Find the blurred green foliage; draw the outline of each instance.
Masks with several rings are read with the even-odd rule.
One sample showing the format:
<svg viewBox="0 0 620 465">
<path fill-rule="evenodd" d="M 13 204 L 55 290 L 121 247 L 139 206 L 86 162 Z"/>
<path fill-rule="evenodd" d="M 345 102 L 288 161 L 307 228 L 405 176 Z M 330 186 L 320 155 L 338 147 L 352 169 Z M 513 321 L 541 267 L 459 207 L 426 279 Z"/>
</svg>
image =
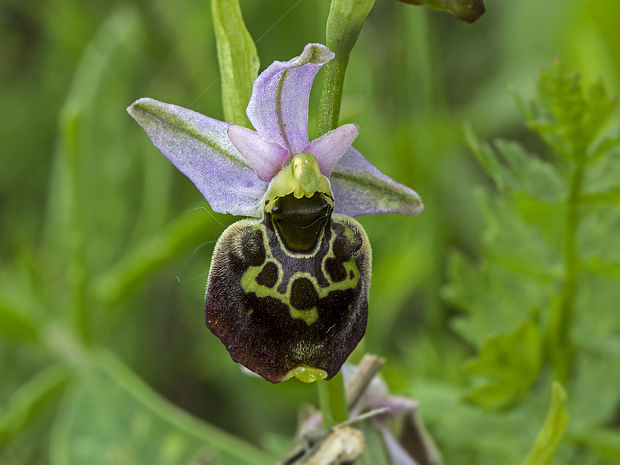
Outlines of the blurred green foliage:
<svg viewBox="0 0 620 465">
<path fill-rule="evenodd" d="M 556 437 L 565 426 L 557 388 L 547 422 L 552 377 L 563 380 L 571 422 L 553 464 L 620 464 L 620 330 L 617 313 L 620 296 L 619 188 L 618 111 L 598 84 L 583 92 L 583 85 L 602 77 L 611 96 L 620 89 L 620 3 L 600 0 L 488 1 L 486 15 L 470 26 L 451 16 L 387 0 L 377 0 L 349 61 L 340 120 L 361 125 L 356 147 L 384 172 L 415 188 L 425 200 L 426 210 L 420 217 L 361 217 L 374 248 L 374 264 L 366 348 L 389 359 L 382 373 L 393 391 L 417 398 L 421 413 L 447 464 L 521 463 L 536 442 L 529 463 L 543 463 L 549 450 L 538 448 L 537 431 Z M 211 5 L 208 0 L 79 2 L 72 0 L 5 0 L 0 6 L 0 140 L 2 144 L 0 188 L 0 463 L 10 465 L 48 463 L 273 463 L 291 444 L 299 404 L 315 402 L 315 388 L 293 381 L 275 386 L 244 375 L 203 324 L 203 292 L 213 244 L 231 218 L 211 212 L 191 183 L 170 166 L 124 111 L 138 97 L 149 96 L 224 119 Z M 324 42 L 328 1 L 244 0 L 240 5 L 263 68 L 274 60 L 296 56 L 307 42 Z M 529 131 L 505 88 L 509 81 L 527 103 L 538 75 L 537 106 L 520 103 Z M 558 56 L 584 76 L 580 82 L 553 60 Z M 311 102 L 310 126 L 316 123 L 317 90 Z M 500 137 L 520 141 L 481 145 L 480 141 Z M 463 126 L 466 121 L 474 156 L 467 147 Z"/>
<path fill-rule="evenodd" d="M 619 126 L 610 125 L 609 118 L 617 103 L 615 98 L 609 97 L 600 80 L 589 86 L 583 86 L 578 75 L 568 71 L 564 62 L 559 60 L 539 74 L 536 100 L 527 104 L 516 97 L 529 127 L 537 132 L 546 145 L 538 155 L 530 154 L 518 144 L 498 140 L 493 147 L 480 143 L 470 131 L 469 142 L 482 167 L 494 181 L 499 195 L 487 188 L 479 191 L 486 226 L 480 256 L 474 261 L 456 253 L 449 264 L 451 282 L 443 294 L 467 315 L 455 320 L 455 329 L 479 349 L 479 355 L 465 365 L 465 370 L 476 378 L 465 398 L 485 409 L 498 409 L 515 406 L 515 411 L 527 409 L 551 376 L 565 384 L 569 392 L 568 409 L 573 414 L 568 441 L 563 450 L 566 455 L 574 455 L 589 441 L 578 440 L 583 434 L 600 428 L 614 430 L 619 399 L 620 372 L 609 368 L 618 365 L 617 352 L 592 344 L 596 340 L 614 340 L 620 333 L 620 325 L 610 321 L 617 308 L 618 288 L 610 284 L 609 277 L 618 262 L 588 245 L 597 242 L 587 237 L 611 234 L 608 222 L 615 219 L 620 205 L 610 198 L 620 185 L 618 177 L 612 184 L 597 184 L 596 195 L 586 181 L 594 172 L 598 181 L 605 177 L 600 171 L 601 164 L 612 172 L 620 161 Z M 585 256 L 591 256 L 600 266 L 586 264 Z M 583 394 L 594 388 L 596 400 Z M 608 321 L 604 329 L 597 326 L 600 321 Z M 606 375 L 597 379 L 597 372 Z"/>
</svg>

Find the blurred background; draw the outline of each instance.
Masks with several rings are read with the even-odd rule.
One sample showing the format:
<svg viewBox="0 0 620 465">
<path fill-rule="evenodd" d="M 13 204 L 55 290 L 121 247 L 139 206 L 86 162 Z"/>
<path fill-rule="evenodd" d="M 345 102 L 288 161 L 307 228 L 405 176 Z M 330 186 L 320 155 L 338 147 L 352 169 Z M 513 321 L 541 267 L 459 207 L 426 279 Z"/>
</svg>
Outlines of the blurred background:
<svg viewBox="0 0 620 465">
<path fill-rule="evenodd" d="M 147 1 L 1 0 L 0 15 L 0 464 L 190 463 L 249 463 L 258 448 L 270 457 L 282 456 L 294 435 L 300 404 L 316 403 L 316 387 L 293 380 L 277 386 L 245 375 L 203 323 L 203 298 L 211 254 L 217 237 L 235 218 L 213 213 L 193 185 L 168 163 L 124 110 L 134 99 L 147 96 L 186 107 L 223 120 L 215 42 L 209 0 Z M 382 171 L 417 190 L 427 207 L 418 218 L 390 215 L 361 217 L 374 251 L 366 350 L 388 359 L 381 373 L 394 393 L 411 396 L 421 403 L 420 411 L 447 464 L 520 464 L 544 420 L 550 392 L 546 383 L 535 396 L 498 409 L 484 409 L 465 399 L 472 380 L 462 368 L 482 344 L 458 323 L 467 317 L 454 302 L 449 265 L 456 251 L 476 263 L 486 229 L 475 194 L 478 189 L 494 189 L 465 143 L 465 122 L 483 140 L 516 139 L 532 151 L 542 150 L 540 140 L 528 131 L 506 85 L 511 84 L 525 99 L 532 97 L 538 72 L 560 57 L 589 83 L 601 75 L 613 95 L 620 87 L 620 2 L 609 0 L 487 0 L 487 13 L 474 24 L 466 24 L 449 15 L 388 0 L 377 0 L 350 60 L 340 122 L 356 122 L 362 128 L 355 146 Z M 275 59 L 286 60 L 299 54 L 307 42 L 323 42 L 329 3 L 325 0 L 243 0 L 241 4 L 248 29 L 256 42 L 262 70 Z M 617 395 L 611 393 L 598 427 L 607 427 L 605 441 L 594 447 L 582 436 L 570 438 L 557 463 L 620 464 Z M 587 412 L 590 400 L 601 396 L 596 385 L 580 394 Z M 318 79 L 312 94 L 310 119 L 313 123 L 320 85 Z M 602 374 L 619 371 L 618 365 L 600 368 Z M 620 392 L 620 385 L 610 381 L 606 389 Z M 494 305 L 485 308 L 492 319 Z"/>
</svg>

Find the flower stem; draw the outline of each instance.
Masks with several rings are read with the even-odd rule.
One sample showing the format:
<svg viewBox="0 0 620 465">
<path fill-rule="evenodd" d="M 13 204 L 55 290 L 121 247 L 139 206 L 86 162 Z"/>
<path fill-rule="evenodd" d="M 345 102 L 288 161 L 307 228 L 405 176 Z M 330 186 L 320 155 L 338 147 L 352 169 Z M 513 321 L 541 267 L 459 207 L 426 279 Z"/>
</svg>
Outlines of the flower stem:
<svg viewBox="0 0 620 465">
<path fill-rule="evenodd" d="M 362 26 L 374 4 L 374 0 L 332 0 L 326 26 L 326 44 L 335 54 L 335 58 L 325 66 L 319 105 L 319 114 L 316 132 L 317 138 L 337 127 L 338 123 L 345 75 L 350 55 L 359 35 Z M 325 430 L 348 419 L 348 410 L 346 402 L 343 378 L 340 371 L 330 381 L 318 381 L 319 404 L 321 408 Z"/>
<path fill-rule="evenodd" d="M 319 114 L 316 135 L 318 137 L 337 127 L 339 118 L 343 87 L 345 74 L 351 52 L 356 42 L 363 24 L 374 4 L 374 0 L 332 0 L 328 17 L 326 31 L 326 44 L 335 54 L 335 58 L 325 66 L 319 106 Z"/>
<path fill-rule="evenodd" d="M 332 61 L 325 65 L 325 69 L 322 84 L 322 90 L 319 107 L 319 114 L 317 126 L 317 137 L 322 135 L 337 127 L 339 118 L 344 78 L 348 63 L 349 57 L 340 57 L 336 56 Z"/>
<path fill-rule="evenodd" d="M 581 156 L 577 161 L 571 176 L 569 197 L 567 201 L 565 222 L 563 251 L 565 268 L 563 289 L 560 301 L 552 308 L 551 321 L 551 353 L 556 379 L 565 385 L 569 375 L 572 361 L 573 349 L 570 333 L 577 290 L 579 269 L 579 258 L 577 244 L 577 232 L 580 220 L 579 203 L 585 164 L 585 159 Z"/>
<path fill-rule="evenodd" d="M 348 412 L 345 395 L 343 378 L 340 370 L 333 378 L 328 381 L 321 381 L 317 382 L 319 397 L 319 402 L 322 414 L 324 429 L 327 430 L 336 424 L 344 422 L 348 419 Z"/>
</svg>

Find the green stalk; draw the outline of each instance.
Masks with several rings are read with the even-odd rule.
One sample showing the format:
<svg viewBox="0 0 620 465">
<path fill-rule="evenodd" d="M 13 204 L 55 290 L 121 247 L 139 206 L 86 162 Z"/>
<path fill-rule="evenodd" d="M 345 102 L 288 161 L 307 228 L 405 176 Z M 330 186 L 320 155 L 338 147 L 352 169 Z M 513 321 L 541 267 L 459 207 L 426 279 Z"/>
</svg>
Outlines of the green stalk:
<svg viewBox="0 0 620 465">
<path fill-rule="evenodd" d="M 324 68 L 324 72 L 319 107 L 319 114 L 316 133 L 317 138 L 337 127 L 338 124 L 344 80 L 350 54 L 356 42 L 364 22 L 374 4 L 374 0 L 332 0 L 328 17 L 326 31 L 326 46 L 335 53 L 335 57 Z"/>
<path fill-rule="evenodd" d="M 328 381 L 318 381 L 317 383 L 319 398 L 319 402 L 321 409 L 323 420 L 324 429 L 327 430 L 337 424 L 348 420 L 348 409 L 346 403 L 343 378 L 341 372 L 338 372 L 333 378 Z"/>
<path fill-rule="evenodd" d="M 259 60 L 254 42 L 245 25 L 238 0 L 212 0 L 212 15 L 217 45 L 218 60 L 222 84 L 222 97 L 225 119 L 234 124 L 251 127 L 245 112 L 252 90 L 253 83 L 257 76 L 259 65 Z"/>
<path fill-rule="evenodd" d="M 325 66 L 319 105 L 319 114 L 316 133 L 317 138 L 338 126 L 344 80 L 350 54 L 357 40 L 363 24 L 374 4 L 374 0 L 332 0 L 328 17 L 326 31 L 326 46 L 335 53 L 335 57 Z M 339 371 L 330 381 L 318 381 L 319 404 L 321 408 L 325 430 L 348 419 L 348 409 L 346 403 L 344 384 L 342 375 Z"/>
<path fill-rule="evenodd" d="M 556 379 L 565 385 L 569 376 L 574 349 L 570 336 L 578 283 L 579 265 L 579 258 L 577 244 L 577 232 L 580 220 L 580 213 L 579 204 L 585 164 L 585 157 L 578 157 L 571 177 L 569 197 L 567 201 L 566 215 L 565 219 L 563 251 L 565 271 L 563 289 L 560 301 L 552 310 L 551 319 L 551 356 L 554 367 Z"/>
<path fill-rule="evenodd" d="M 349 56 L 342 57 L 336 57 L 325 66 L 325 72 L 322 83 L 323 89 L 321 96 L 319 107 L 319 116 L 317 126 L 317 137 L 322 135 L 337 127 L 338 123 L 345 72 L 348 64 Z"/>
</svg>

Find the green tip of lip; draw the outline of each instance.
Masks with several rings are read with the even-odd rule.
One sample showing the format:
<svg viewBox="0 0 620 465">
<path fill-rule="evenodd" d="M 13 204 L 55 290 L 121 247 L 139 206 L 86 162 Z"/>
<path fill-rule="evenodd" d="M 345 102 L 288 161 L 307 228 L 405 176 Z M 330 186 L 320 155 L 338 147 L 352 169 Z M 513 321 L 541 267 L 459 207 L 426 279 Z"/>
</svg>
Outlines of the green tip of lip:
<svg viewBox="0 0 620 465">
<path fill-rule="evenodd" d="M 320 369 L 307 366 L 298 366 L 292 370 L 287 373 L 285 380 L 295 377 L 301 381 L 306 383 L 310 383 L 321 380 L 325 379 L 327 376 L 327 372 Z"/>
</svg>

